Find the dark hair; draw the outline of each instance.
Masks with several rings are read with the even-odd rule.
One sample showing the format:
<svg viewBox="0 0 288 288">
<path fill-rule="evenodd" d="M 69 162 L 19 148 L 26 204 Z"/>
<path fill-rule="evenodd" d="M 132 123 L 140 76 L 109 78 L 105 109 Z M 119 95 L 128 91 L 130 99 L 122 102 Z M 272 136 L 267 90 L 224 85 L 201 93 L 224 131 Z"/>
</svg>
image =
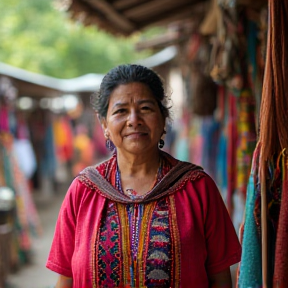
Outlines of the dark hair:
<svg viewBox="0 0 288 288">
<path fill-rule="evenodd" d="M 101 83 L 99 91 L 95 93 L 91 96 L 91 104 L 93 108 L 96 112 L 100 118 L 106 118 L 109 102 L 110 96 L 114 89 L 121 85 L 136 82 L 142 83 L 148 86 L 151 91 L 153 95 L 156 99 L 162 114 L 165 119 L 170 116 L 169 109 L 170 107 L 166 107 L 167 97 L 164 91 L 163 82 L 160 76 L 150 69 L 141 65 L 129 64 L 124 65 L 120 65 L 110 70 L 104 77 Z"/>
</svg>

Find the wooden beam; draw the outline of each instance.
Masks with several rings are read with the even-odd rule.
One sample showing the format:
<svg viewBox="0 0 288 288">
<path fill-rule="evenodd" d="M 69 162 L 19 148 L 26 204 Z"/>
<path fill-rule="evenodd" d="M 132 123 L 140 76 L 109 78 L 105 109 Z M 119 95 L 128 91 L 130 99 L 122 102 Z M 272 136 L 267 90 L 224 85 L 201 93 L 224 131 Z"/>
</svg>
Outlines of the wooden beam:
<svg viewBox="0 0 288 288">
<path fill-rule="evenodd" d="M 252 0 L 238 0 L 237 5 L 241 5 L 248 6 L 248 7 L 253 9 L 257 9 L 257 10 L 262 8 L 263 7 L 268 5 L 268 0 L 256 0 L 250 1 Z"/>
<path fill-rule="evenodd" d="M 179 1 L 171 0 L 155 0 L 153 1 L 146 2 L 144 3 L 136 6 L 136 7 L 123 11 L 123 13 L 125 17 L 133 19 L 134 18 L 136 19 L 140 17 L 143 18 L 148 16 L 149 15 L 158 15 L 160 11 L 163 11 L 173 9 L 182 4 L 191 4 L 191 0 L 177 0 Z"/>
<path fill-rule="evenodd" d="M 107 1 L 99 0 L 86 0 L 84 1 L 90 4 L 90 5 L 99 10 L 104 14 L 111 23 L 113 26 L 118 27 L 122 30 L 126 31 L 130 33 L 134 31 L 136 28 L 134 24 L 122 15 L 117 12 L 113 7 L 111 3 L 109 5 Z"/>
<path fill-rule="evenodd" d="M 121 10 L 129 8 L 129 7 L 138 6 L 141 1 L 137 0 L 117 0 L 113 2 L 113 7 L 117 10 Z M 142 1 L 143 3 L 143 0 Z"/>
<path fill-rule="evenodd" d="M 196 17 L 199 21 L 199 18 L 203 18 L 207 10 L 207 3 L 203 1 L 197 1 L 201 3 L 196 4 L 190 3 L 169 11 L 167 12 L 160 13 L 154 16 L 150 17 L 146 19 L 141 22 L 137 23 L 138 28 L 141 29 L 145 28 L 149 26 L 162 25 L 175 22 L 180 20 L 189 19 L 189 17 L 192 21 Z"/>
<path fill-rule="evenodd" d="M 179 33 L 175 32 L 168 32 L 157 37 L 150 39 L 146 39 L 142 41 L 136 43 L 135 46 L 136 50 L 139 51 L 146 49 L 157 48 L 162 47 L 166 47 L 176 43 L 179 38 Z"/>
</svg>

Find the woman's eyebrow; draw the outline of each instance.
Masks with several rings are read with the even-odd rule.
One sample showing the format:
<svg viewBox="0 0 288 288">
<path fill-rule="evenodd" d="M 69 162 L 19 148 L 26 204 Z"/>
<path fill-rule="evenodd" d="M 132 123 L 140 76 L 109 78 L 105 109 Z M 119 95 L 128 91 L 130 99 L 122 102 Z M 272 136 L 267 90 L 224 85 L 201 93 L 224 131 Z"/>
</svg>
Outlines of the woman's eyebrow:
<svg viewBox="0 0 288 288">
<path fill-rule="evenodd" d="M 120 107 L 122 107 L 128 105 L 128 102 L 115 102 L 117 103 L 113 104 L 112 109 L 116 109 Z"/>
<path fill-rule="evenodd" d="M 137 103 L 139 105 L 148 103 L 149 104 L 156 105 L 156 101 L 155 100 L 145 99 L 141 99 L 143 100 L 138 100 Z M 127 102 L 119 102 L 121 101 L 117 102 L 114 105 L 113 103 L 112 109 L 116 109 L 120 107 L 120 108 L 126 106 L 130 104 Z"/>
<path fill-rule="evenodd" d="M 148 99 L 145 99 L 137 101 L 138 104 L 142 104 L 149 103 L 154 105 L 157 103 L 155 102 L 157 101 Z"/>
</svg>

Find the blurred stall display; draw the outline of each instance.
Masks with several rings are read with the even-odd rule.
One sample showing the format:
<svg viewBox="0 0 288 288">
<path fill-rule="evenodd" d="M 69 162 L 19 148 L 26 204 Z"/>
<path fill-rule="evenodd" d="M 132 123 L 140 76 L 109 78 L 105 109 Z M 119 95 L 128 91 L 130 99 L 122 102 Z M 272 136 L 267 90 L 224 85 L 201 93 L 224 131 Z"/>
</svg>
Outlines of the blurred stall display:
<svg viewBox="0 0 288 288">
<path fill-rule="evenodd" d="M 31 235 L 40 235 L 41 227 L 36 209 L 31 193 L 29 182 L 29 177 L 35 169 L 36 163 L 31 164 L 31 159 L 33 159 L 33 154 L 31 143 L 28 144 L 30 151 L 30 160 L 28 159 L 27 148 L 25 154 L 26 160 L 30 161 L 30 166 L 25 163 L 25 167 L 18 161 L 24 158 L 21 153 L 21 157 L 17 157 L 15 141 L 29 141 L 29 136 L 28 129 L 24 120 L 23 115 L 19 114 L 16 108 L 17 98 L 17 89 L 13 86 L 13 82 L 9 79 L 5 77 L 0 77 L 0 173 L 0 212 L 1 216 L 0 231 L 1 239 L 0 244 L 1 256 L 9 260 L 0 259 L 1 267 L 5 266 L 6 272 L 0 273 L 2 276 L 8 271 L 13 268 L 19 267 L 30 260 L 32 247 L 31 242 Z"/>
<path fill-rule="evenodd" d="M 0 187 L 0 288 L 4 288 L 6 278 L 11 268 L 11 253 L 10 255 L 12 238 L 13 224 L 13 216 L 15 205 L 15 196 L 13 191 L 8 187 Z"/>
</svg>

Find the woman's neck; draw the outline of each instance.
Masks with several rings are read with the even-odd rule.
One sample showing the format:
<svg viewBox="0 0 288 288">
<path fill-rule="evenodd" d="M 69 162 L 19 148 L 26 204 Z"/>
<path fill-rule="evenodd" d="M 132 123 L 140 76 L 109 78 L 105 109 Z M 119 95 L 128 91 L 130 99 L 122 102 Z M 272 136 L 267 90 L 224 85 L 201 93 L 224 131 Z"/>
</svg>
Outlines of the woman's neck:
<svg viewBox="0 0 288 288">
<path fill-rule="evenodd" d="M 119 169 L 121 173 L 121 178 L 123 177 L 128 178 L 137 177 L 144 177 L 153 174 L 154 176 L 159 167 L 160 159 L 160 150 L 159 152 L 158 148 L 156 152 L 149 155 L 124 155 L 121 153 L 117 153 L 117 161 Z"/>
</svg>

